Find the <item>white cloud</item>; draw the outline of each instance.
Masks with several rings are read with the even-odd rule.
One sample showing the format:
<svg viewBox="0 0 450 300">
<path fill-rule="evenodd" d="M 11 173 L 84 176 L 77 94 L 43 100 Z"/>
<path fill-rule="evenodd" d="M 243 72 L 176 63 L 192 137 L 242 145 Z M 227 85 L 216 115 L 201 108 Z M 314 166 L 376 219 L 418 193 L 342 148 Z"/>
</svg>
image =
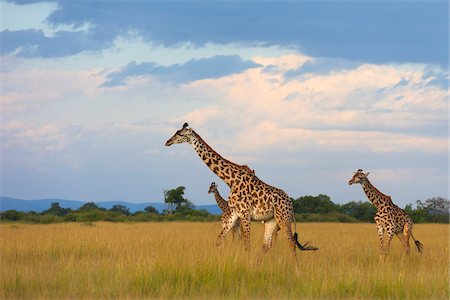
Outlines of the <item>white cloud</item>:
<svg viewBox="0 0 450 300">
<path fill-rule="evenodd" d="M 0 98 L 1 108 L 2 113 L 11 113 L 35 109 L 40 106 L 50 103 L 85 98 L 92 98 L 100 92 L 97 87 L 104 81 L 104 77 L 100 74 L 99 70 L 76 71 L 44 70 L 34 69 L 32 70 L 0 73 L 0 79 L 3 85 Z"/>
<path fill-rule="evenodd" d="M 87 32 L 92 25 L 88 23 L 81 25 L 77 25 L 77 26 L 65 24 L 54 25 L 47 23 L 47 18 L 58 9 L 58 4 L 55 2 L 28 3 L 19 5 L 4 1 L 0 1 L 0 5 L 3 11 L 8 12 L 2 14 L 1 30 L 5 30 L 16 31 L 33 29 L 34 30 L 42 30 L 47 37 L 51 37 L 55 36 L 55 33 L 59 31 L 66 31 L 73 32 L 80 31 Z"/>
<path fill-rule="evenodd" d="M 306 62 L 314 58 L 299 54 L 287 54 L 283 55 L 274 57 L 260 56 L 262 55 L 252 57 L 252 59 L 255 63 L 263 65 L 265 67 L 273 67 L 272 71 L 281 72 L 285 72 L 296 69 L 303 65 Z"/>
<path fill-rule="evenodd" d="M 309 75 L 285 80 L 284 71 L 296 68 L 303 62 L 303 56 L 282 58 L 256 58 L 257 63 L 274 64 L 274 72 L 266 73 L 261 67 L 223 78 L 204 80 L 191 84 L 191 88 L 201 88 L 215 91 L 220 97 L 212 102 L 211 106 L 185 114 L 179 119 L 207 120 L 219 118 L 227 121 L 220 126 L 226 126 L 234 133 L 229 143 L 225 138 L 222 142 L 230 148 L 244 151 L 253 150 L 262 150 L 268 147 L 286 147 L 300 149 L 307 146 L 347 149 L 358 147 L 377 152 L 396 152 L 409 151 L 442 152 L 447 150 L 447 139 L 444 135 L 436 137 L 434 132 L 416 133 L 417 128 L 432 126 L 445 126 L 447 119 L 447 94 L 445 90 L 432 86 L 427 86 L 421 79 L 423 75 L 423 68 L 385 65 L 362 65 L 352 69 L 324 75 Z M 205 122 L 201 121 L 199 126 L 203 126 Z"/>
<path fill-rule="evenodd" d="M 436 85 L 426 85 L 423 66 L 370 65 L 366 64 L 322 74 L 309 73 L 292 76 L 285 75 L 311 59 L 303 55 L 259 56 L 252 59 L 264 66 L 221 78 L 199 80 L 174 87 L 147 76 L 129 78 L 125 87 L 99 88 L 107 73 L 98 68 L 66 71 L 62 68 L 40 68 L 26 66 L 1 74 L 5 88 L 2 92 L 2 149 L 11 169 L 18 165 L 30 168 L 76 169 L 86 172 L 111 174 L 113 166 L 119 174 L 134 174 L 139 170 L 158 182 L 146 188 L 158 190 L 172 183 L 161 175 L 169 164 L 175 168 L 182 164 L 185 173 L 204 169 L 189 147 L 166 148 L 163 143 L 186 121 L 212 146 L 227 158 L 242 164 L 250 163 L 264 180 L 291 190 L 292 195 L 319 192 L 342 198 L 349 189 L 340 190 L 348 175 L 344 172 L 343 178 L 336 178 L 328 191 L 317 183 L 308 181 L 313 171 L 319 176 L 317 168 L 327 169 L 324 173 L 334 176 L 344 168 L 366 162 L 384 164 L 383 168 L 389 171 L 386 161 L 392 162 L 392 169 L 397 168 L 396 158 L 406 153 L 411 162 L 418 158 L 423 166 L 430 160 L 433 167 L 447 152 L 447 137 L 444 133 L 447 125 L 447 91 Z M 431 176 L 426 183 L 430 188 L 441 184 L 445 178 L 436 183 Z M 345 156 L 345 161 L 329 159 L 324 163 L 324 157 L 333 157 L 339 155 Z M 208 172 L 197 171 L 205 182 L 211 179 Z M 188 186 L 191 179 L 186 177 L 177 181 Z M 419 174 L 422 166 L 415 166 L 410 174 Z M 298 178 L 304 179 L 306 187 L 298 184 Z M 403 180 L 415 181 L 404 173 Z M 203 189 L 199 188 L 198 199 L 202 199 Z M 111 167 L 111 160 L 118 163 Z M 189 188 L 194 189 L 195 181 Z"/>
</svg>

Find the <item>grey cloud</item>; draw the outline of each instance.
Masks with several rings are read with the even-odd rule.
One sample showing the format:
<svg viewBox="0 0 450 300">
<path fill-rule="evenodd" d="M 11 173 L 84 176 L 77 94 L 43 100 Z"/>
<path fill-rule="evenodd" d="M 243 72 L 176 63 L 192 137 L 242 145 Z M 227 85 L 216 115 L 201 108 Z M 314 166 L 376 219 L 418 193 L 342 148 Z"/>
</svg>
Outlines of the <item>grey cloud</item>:
<svg viewBox="0 0 450 300">
<path fill-rule="evenodd" d="M 45 58 L 58 57 L 63 57 L 77 54 L 84 51 L 93 51 L 100 50 L 112 45 L 112 41 L 105 40 L 95 41 L 89 33 L 81 32 L 58 31 L 54 36 L 48 37 L 40 30 L 28 29 L 30 30 L 13 31 L 5 30 L 0 33 L 2 46 L 1 49 L 2 55 L 16 51 L 16 55 L 24 57 L 41 57 Z"/>
<path fill-rule="evenodd" d="M 326 58 L 322 57 L 323 58 L 314 58 L 316 59 L 306 61 L 304 64 L 295 70 L 289 71 L 285 74 L 285 78 L 290 78 L 300 76 L 305 74 L 312 73 L 318 75 L 324 75 L 328 74 L 332 72 L 336 72 L 349 70 L 357 68 L 361 64 L 353 61 L 348 61 L 341 59 L 330 58 Z"/>
<path fill-rule="evenodd" d="M 399 63 L 412 62 L 448 65 L 448 1 L 399 1 L 385 2 L 365 1 L 361 3 L 354 1 L 332 1 L 328 2 L 302 1 L 261 2 L 247 1 L 242 2 L 228 1 L 201 2 L 119 1 L 58 1 L 58 9 L 51 14 L 47 20 L 52 25 L 64 25 L 81 26 L 86 23 L 93 24 L 88 32 L 80 32 L 81 37 L 65 35 L 61 37 L 45 38 L 34 38 L 33 43 L 40 51 L 27 54 L 48 57 L 66 55 L 92 50 L 105 49 L 119 36 L 126 35 L 131 32 L 139 34 L 144 40 L 169 47 L 187 43 L 199 46 L 209 43 L 222 44 L 237 43 L 245 45 L 277 45 L 294 47 L 311 56 L 318 57 L 333 57 L 342 59 L 375 63 Z M 23 45 L 30 42 L 21 32 L 14 32 L 15 45 Z M 67 38 L 69 42 L 78 42 L 70 50 L 62 51 L 58 47 L 66 47 Z M 7 45 L 2 53 L 10 51 L 13 45 Z M 33 1 L 14 1 L 21 4 Z"/>
<path fill-rule="evenodd" d="M 141 63 L 131 62 L 119 71 L 108 74 L 107 79 L 101 86 L 104 87 L 110 87 L 124 85 L 127 79 L 134 76 L 156 76 L 160 81 L 169 82 L 173 84 L 180 84 L 203 79 L 212 78 L 219 78 L 228 75 L 242 72 L 250 68 L 261 66 L 249 60 L 245 61 L 236 55 L 227 56 L 219 55 L 211 58 L 197 59 L 190 60 L 184 64 L 176 64 L 168 66 L 159 65 L 153 62 L 147 62 Z"/>
</svg>

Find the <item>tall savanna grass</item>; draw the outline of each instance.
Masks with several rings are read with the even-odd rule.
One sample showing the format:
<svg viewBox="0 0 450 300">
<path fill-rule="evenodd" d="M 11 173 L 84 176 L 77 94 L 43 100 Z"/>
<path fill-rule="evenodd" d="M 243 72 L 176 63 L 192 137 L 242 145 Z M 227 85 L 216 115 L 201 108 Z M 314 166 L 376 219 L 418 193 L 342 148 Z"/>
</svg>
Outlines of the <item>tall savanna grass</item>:
<svg viewBox="0 0 450 300">
<path fill-rule="evenodd" d="M 422 224 L 415 225 L 414 234 L 425 246 L 423 254 L 419 254 L 411 242 L 411 256 L 404 256 L 399 239 L 393 240 L 391 251 L 387 259 L 379 261 L 378 240 L 374 224 L 304 223 L 297 223 L 300 240 L 320 247 L 319 251 L 297 252 L 300 268 L 296 268 L 284 235 L 280 233 L 273 249 L 261 259 L 262 227 L 259 223 L 252 224 L 252 250 L 246 254 L 241 243 L 228 238 L 223 249 L 215 248 L 214 243 L 220 227 L 219 223 L 71 223 L 44 225 L 0 224 L 0 299 L 121 298 L 192 298 L 196 299 L 213 298 L 264 299 L 269 298 L 298 299 L 318 298 L 373 299 L 449 299 L 449 225 Z"/>
</svg>

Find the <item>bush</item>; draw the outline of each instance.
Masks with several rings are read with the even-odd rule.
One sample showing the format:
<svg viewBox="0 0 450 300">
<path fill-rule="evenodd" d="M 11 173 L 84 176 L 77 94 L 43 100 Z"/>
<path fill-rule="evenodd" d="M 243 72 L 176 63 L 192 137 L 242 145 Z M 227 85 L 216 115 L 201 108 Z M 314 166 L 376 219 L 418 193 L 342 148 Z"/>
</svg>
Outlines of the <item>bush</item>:
<svg viewBox="0 0 450 300">
<path fill-rule="evenodd" d="M 4 212 L 0 215 L 2 221 L 18 221 L 22 219 L 22 217 L 23 213 L 15 210 L 8 210 Z"/>
<path fill-rule="evenodd" d="M 293 201 L 294 211 L 301 214 L 308 213 L 314 213 L 323 214 L 328 213 L 332 211 L 339 211 L 339 205 L 332 202 L 329 196 L 321 194 L 317 196 L 303 196 Z"/>
<path fill-rule="evenodd" d="M 296 221 L 301 222 L 342 222 L 349 223 L 358 222 L 358 220 L 350 216 L 337 212 L 329 212 L 331 213 L 323 214 L 295 214 L 295 217 Z"/>
<path fill-rule="evenodd" d="M 48 215 L 44 215 L 40 216 L 39 221 L 39 223 L 45 224 L 58 223 L 63 222 L 64 220 L 62 217 L 50 214 Z"/>
</svg>

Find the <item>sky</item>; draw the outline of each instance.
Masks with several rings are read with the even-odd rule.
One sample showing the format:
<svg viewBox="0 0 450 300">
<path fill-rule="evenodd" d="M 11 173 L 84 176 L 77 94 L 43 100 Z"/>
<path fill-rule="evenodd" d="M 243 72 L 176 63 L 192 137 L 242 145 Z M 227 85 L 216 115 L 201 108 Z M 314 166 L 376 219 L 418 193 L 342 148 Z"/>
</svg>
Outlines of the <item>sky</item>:
<svg viewBox="0 0 450 300">
<path fill-rule="evenodd" d="M 216 182 L 223 197 L 227 197 L 229 189 L 200 159 L 189 144 L 163 146 L 185 121 L 219 154 L 235 163 L 249 165 L 263 181 L 284 190 L 293 198 L 308 195 L 326 194 L 336 203 L 367 200 L 360 186 L 349 186 L 348 181 L 359 167 L 368 172 L 371 182 L 400 206 L 437 196 L 448 197 L 449 35 L 449 4 L 446 0 L 344 1 L 63 1 L 8 1 L 0 0 L 1 162 L 1 195 L 24 199 L 58 198 L 87 201 L 163 202 L 163 190 L 185 186 L 185 197 L 199 205 L 216 203 L 213 196 L 207 194 L 210 182 Z"/>
</svg>

